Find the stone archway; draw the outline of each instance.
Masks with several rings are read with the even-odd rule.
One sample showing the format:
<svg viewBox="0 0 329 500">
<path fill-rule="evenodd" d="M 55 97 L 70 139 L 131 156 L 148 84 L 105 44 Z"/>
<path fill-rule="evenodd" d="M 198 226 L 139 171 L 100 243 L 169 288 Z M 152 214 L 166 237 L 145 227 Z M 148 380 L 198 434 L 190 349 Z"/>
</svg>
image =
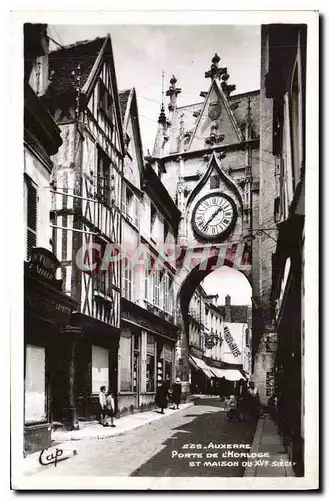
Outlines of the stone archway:
<svg viewBox="0 0 329 500">
<path fill-rule="evenodd" d="M 176 298 L 176 322 L 180 332 L 180 336 L 177 348 L 177 358 L 176 373 L 182 380 L 184 392 L 189 393 L 189 325 L 188 316 L 189 304 L 195 290 L 200 283 L 209 275 L 220 267 L 225 266 L 235 269 L 243 274 L 246 278 L 251 286 L 251 247 L 246 243 L 229 243 L 200 247 L 187 248 L 183 249 L 177 266 L 179 287 Z"/>
</svg>

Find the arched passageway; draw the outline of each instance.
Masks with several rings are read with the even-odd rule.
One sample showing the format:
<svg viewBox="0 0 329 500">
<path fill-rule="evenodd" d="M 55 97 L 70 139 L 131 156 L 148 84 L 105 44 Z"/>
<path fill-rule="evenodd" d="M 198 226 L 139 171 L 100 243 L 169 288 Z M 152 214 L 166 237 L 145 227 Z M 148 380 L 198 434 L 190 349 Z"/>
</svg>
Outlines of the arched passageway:
<svg viewBox="0 0 329 500">
<path fill-rule="evenodd" d="M 242 271 L 236 263 L 234 258 L 230 258 L 229 253 L 227 258 L 222 261 L 221 266 L 218 265 L 218 255 L 214 254 L 200 261 L 190 268 L 182 282 L 178 295 L 177 306 L 177 315 L 181 330 L 181 336 L 179 348 L 178 365 L 176 370 L 178 374 L 185 383 L 187 392 L 189 392 L 190 372 L 190 356 L 191 352 L 190 343 L 190 326 L 191 314 L 189 314 L 189 308 L 192 298 L 199 286 L 208 277 L 217 270 L 224 267 L 230 271 L 234 275 L 241 275 L 242 279 L 247 281 L 250 288 L 250 297 L 251 295 L 251 276 L 250 267 Z M 216 362 L 217 366 L 221 366 L 220 358 Z M 220 287 L 220 278 L 214 278 L 218 280 L 218 284 Z M 250 327 L 251 325 L 251 311 L 250 313 Z M 204 349 L 204 352 L 208 351 Z"/>
</svg>

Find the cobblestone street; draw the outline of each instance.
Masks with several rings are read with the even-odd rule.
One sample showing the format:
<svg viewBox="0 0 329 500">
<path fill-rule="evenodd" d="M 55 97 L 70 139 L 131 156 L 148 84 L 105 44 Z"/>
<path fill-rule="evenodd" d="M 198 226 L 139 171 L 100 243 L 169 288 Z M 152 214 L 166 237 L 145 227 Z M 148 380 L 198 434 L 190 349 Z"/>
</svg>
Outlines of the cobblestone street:
<svg viewBox="0 0 329 500">
<path fill-rule="evenodd" d="M 225 459 L 227 463 L 231 461 L 239 463 L 232 467 L 213 465 L 221 461 L 221 455 L 225 450 L 206 448 L 211 442 L 215 445 L 232 443 L 241 444 L 251 444 L 255 430 L 255 423 L 250 421 L 241 423 L 234 423 L 227 421 L 223 406 L 216 397 L 198 401 L 195 406 L 183 410 L 123 435 L 107 439 L 77 441 L 75 447 L 78 454 L 64 461 L 57 464 L 56 469 L 52 464 L 34 475 L 47 476 L 138 476 L 142 477 L 159 476 L 207 476 L 242 477 L 244 472 L 239 459 Z M 218 453 L 218 458 L 207 458 L 206 453 Z M 189 458 L 179 458 L 177 454 L 187 454 L 191 454 Z M 191 466 L 189 462 L 199 462 L 201 466 Z M 197 457 L 197 453 L 202 453 L 202 459 Z M 119 428 L 120 419 L 115 422 Z M 204 467 L 204 462 L 212 464 Z"/>
</svg>

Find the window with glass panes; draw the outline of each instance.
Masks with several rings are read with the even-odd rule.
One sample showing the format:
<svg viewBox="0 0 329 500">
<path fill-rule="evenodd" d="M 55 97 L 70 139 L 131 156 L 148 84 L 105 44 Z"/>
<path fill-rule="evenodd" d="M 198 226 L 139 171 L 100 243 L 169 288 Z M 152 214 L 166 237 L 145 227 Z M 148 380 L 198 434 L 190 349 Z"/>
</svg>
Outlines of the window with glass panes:
<svg viewBox="0 0 329 500">
<path fill-rule="evenodd" d="M 126 299 L 131 300 L 133 299 L 133 275 L 132 264 L 128 259 L 124 259 L 124 295 Z"/>
<path fill-rule="evenodd" d="M 160 274 L 158 270 L 154 270 L 156 271 L 153 271 L 153 304 L 157 306 L 159 306 L 160 302 Z"/>
<path fill-rule="evenodd" d="M 172 348 L 169 344 L 165 344 L 163 349 L 164 367 L 164 376 L 165 380 L 169 380 L 171 383 L 172 377 Z"/>
<path fill-rule="evenodd" d="M 111 196 L 110 173 L 110 160 L 109 158 L 102 149 L 98 147 L 97 152 L 97 195 L 99 200 L 103 203 L 108 205 L 110 204 Z"/>
<path fill-rule="evenodd" d="M 113 99 L 111 95 L 101 80 L 99 80 L 98 91 L 98 105 L 99 109 L 106 118 L 110 121 L 112 121 L 113 115 Z"/>
<path fill-rule="evenodd" d="M 170 307 L 169 286 L 169 277 L 166 273 L 163 278 L 163 282 L 164 298 L 164 304 L 163 302 L 164 310 L 169 313 Z"/>
<path fill-rule="evenodd" d="M 155 390 L 155 338 L 153 334 L 147 333 L 147 350 L 146 355 L 147 353 L 146 370 L 146 392 L 154 392 Z"/>
<path fill-rule="evenodd" d="M 106 241 L 96 236 L 93 240 L 95 247 L 92 251 L 93 256 L 92 257 L 92 265 L 96 264 L 95 268 L 93 271 L 93 275 L 95 278 L 95 289 L 99 292 L 105 295 L 108 291 L 107 281 L 108 279 L 108 271 L 102 269 L 103 260 L 106 247 Z"/>
</svg>

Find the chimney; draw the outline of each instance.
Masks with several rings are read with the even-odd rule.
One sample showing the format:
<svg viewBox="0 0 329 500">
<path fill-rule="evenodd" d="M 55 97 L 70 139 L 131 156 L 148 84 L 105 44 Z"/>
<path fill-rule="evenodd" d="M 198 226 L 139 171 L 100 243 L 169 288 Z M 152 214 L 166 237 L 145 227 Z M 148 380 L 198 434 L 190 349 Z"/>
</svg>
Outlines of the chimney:
<svg viewBox="0 0 329 500">
<path fill-rule="evenodd" d="M 227 322 L 231 322 L 231 297 L 228 295 L 226 295 L 225 300 L 225 321 Z"/>
</svg>

